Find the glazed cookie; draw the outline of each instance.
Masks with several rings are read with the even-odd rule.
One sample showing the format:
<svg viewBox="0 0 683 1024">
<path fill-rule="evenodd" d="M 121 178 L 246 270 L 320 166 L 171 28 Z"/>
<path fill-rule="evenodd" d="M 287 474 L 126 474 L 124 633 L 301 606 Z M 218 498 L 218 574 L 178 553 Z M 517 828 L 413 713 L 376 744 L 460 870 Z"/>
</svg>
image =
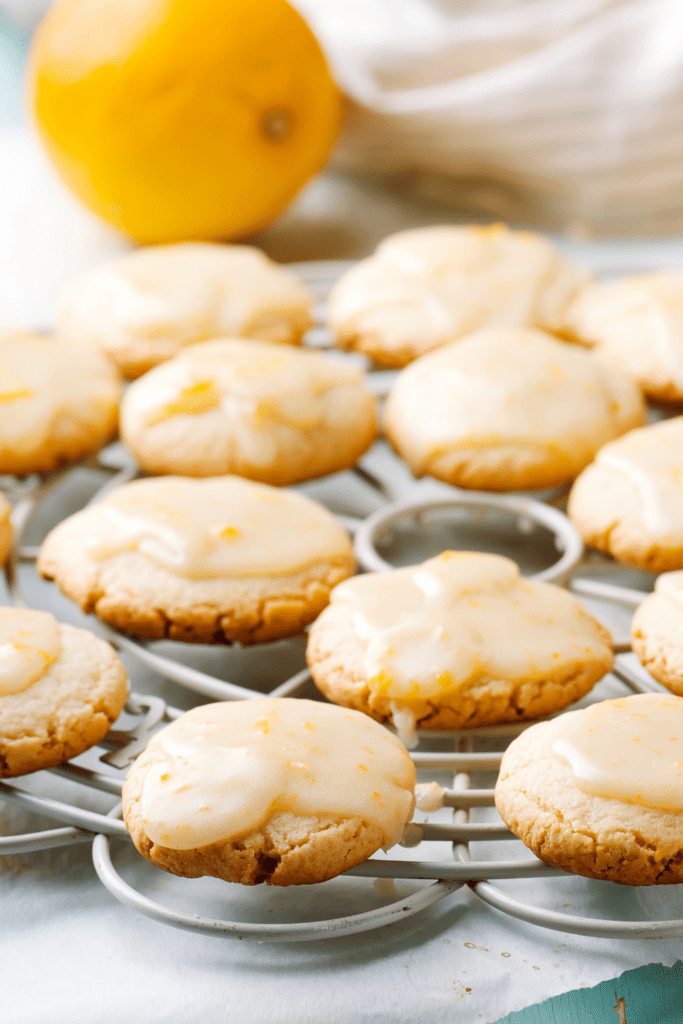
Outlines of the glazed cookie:
<svg viewBox="0 0 683 1024">
<path fill-rule="evenodd" d="M 96 451 L 116 432 L 120 386 L 116 372 L 100 353 L 79 351 L 57 340 L 18 331 L 0 331 L 0 473 L 21 475 L 46 472 L 84 457 Z"/>
<path fill-rule="evenodd" d="M 631 633 L 633 649 L 643 665 L 653 677 L 678 696 L 683 696 L 683 571 L 663 573 L 657 579 L 654 592 L 646 598 L 636 611 L 632 620 Z"/>
<path fill-rule="evenodd" d="M 683 699 L 674 696 L 647 694 L 605 701 L 531 727 L 514 740 L 504 755 L 495 792 L 496 807 L 508 827 L 545 863 L 579 874 L 634 886 L 683 882 L 683 836 L 680 825 L 683 808 Z"/>
<path fill-rule="evenodd" d="M 569 497 L 568 513 L 587 544 L 613 556 L 618 561 L 656 572 L 683 568 L 683 417 L 676 417 L 633 431 L 600 449 L 593 463 L 586 468 L 576 481 Z"/>
<path fill-rule="evenodd" d="M 569 313 L 570 324 L 579 341 L 595 346 L 598 357 L 628 374 L 640 385 L 644 393 L 655 400 L 670 402 L 683 402 L 683 272 L 660 272 L 629 277 L 615 281 L 591 285 L 580 292 Z"/>
<path fill-rule="evenodd" d="M 550 487 L 572 481 L 604 443 L 645 422 L 645 409 L 639 389 L 628 377 L 596 362 L 590 353 L 530 329 L 493 329 L 479 332 L 419 359 L 399 375 L 386 406 L 386 430 L 389 440 L 417 477 L 428 473 L 455 486 L 496 491 Z"/>
<path fill-rule="evenodd" d="M 111 646 L 87 631 L 60 623 L 49 613 L 19 608 L 0 608 L 0 777 L 18 776 L 56 765 L 76 756 L 100 741 L 123 710 L 127 695 L 126 671 Z"/>
<path fill-rule="evenodd" d="M 327 605 L 330 588 L 354 572 L 352 545 L 345 530 L 323 506 L 293 491 L 285 491 L 230 476 L 198 480 L 176 477 L 137 480 L 111 491 L 104 500 L 73 515 L 54 528 L 43 543 L 37 567 L 44 576 L 55 579 L 67 596 L 115 627 L 148 639 L 164 638 L 203 643 L 258 643 L 295 635 Z"/>
<path fill-rule="evenodd" d="M 0 564 L 4 564 L 10 552 L 13 540 L 13 529 L 11 519 L 12 507 L 3 495 L 0 493 Z"/>
<path fill-rule="evenodd" d="M 536 718 L 559 710 L 586 694 L 612 667 L 611 637 L 574 596 L 559 587 L 522 578 L 515 563 L 498 555 L 447 551 L 423 564 L 382 573 L 359 575 L 335 588 L 329 605 L 310 629 L 307 657 L 315 683 L 332 702 L 359 709 L 381 721 L 391 721 L 408 743 L 415 728 L 456 729 Z"/>
<path fill-rule="evenodd" d="M 210 875 L 251 886 L 264 881 L 274 885 L 312 883 L 329 879 L 365 860 L 380 847 L 398 842 L 414 808 L 415 769 L 404 747 L 394 736 L 361 714 L 309 700 L 263 699 L 209 704 L 192 710 L 156 735 L 134 765 L 123 788 L 124 819 L 138 851 L 150 861 L 175 874 L 190 877 Z"/>
<path fill-rule="evenodd" d="M 121 435 L 143 469 L 150 474 L 176 473 L 191 476 L 206 476 L 232 473 L 275 485 L 286 485 L 352 467 L 376 437 L 376 401 L 365 385 L 362 371 L 315 352 L 242 340 L 219 340 L 194 345 L 130 385 L 121 409 Z"/>
<path fill-rule="evenodd" d="M 402 367 L 424 353 L 483 328 L 531 326 L 562 334 L 564 330 L 566 310 L 578 291 L 591 277 L 564 259 L 544 236 L 525 231 L 512 231 L 501 223 L 490 226 L 439 226 L 402 231 L 383 240 L 374 255 L 360 262 L 342 276 L 329 297 L 329 322 L 340 348 L 354 348 L 386 367 Z"/>
<path fill-rule="evenodd" d="M 87 274 L 72 285 L 63 298 L 57 321 L 58 332 L 67 339 L 104 351 L 128 377 L 136 377 L 175 355 L 187 344 L 227 335 L 258 339 L 273 343 L 299 344 L 304 332 L 311 326 L 313 297 L 300 280 L 252 246 L 184 243 L 139 249 Z"/>
</svg>

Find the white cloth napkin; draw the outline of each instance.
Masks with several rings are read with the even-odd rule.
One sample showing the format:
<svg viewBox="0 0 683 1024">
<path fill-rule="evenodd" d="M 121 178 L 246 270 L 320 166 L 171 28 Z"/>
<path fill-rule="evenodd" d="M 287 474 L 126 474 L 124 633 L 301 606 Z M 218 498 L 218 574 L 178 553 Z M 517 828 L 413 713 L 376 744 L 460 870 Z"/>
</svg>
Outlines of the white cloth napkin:
<svg viewBox="0 0 683 1024">
<path fill-rule="evenodd" d="M 644 234 L 682 230 L 683 214 L 683 4 L 675 0 L 416 0 L 293 0 L 318 34 L 339 82 L 353 101 L 339 160 L 347 166 L 366 169 L 395 180 L 407 188 L 499 216 L 535 222 L 581 234 Z"/>
</svg>

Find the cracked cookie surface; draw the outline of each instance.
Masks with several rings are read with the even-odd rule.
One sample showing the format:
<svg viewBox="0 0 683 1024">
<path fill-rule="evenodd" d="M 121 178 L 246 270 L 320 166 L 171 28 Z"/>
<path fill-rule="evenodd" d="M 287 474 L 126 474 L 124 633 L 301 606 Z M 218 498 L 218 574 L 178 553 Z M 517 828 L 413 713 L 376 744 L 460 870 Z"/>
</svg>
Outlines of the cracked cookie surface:
<svg viewBox="0 0 683 1024">
<path fill-rule="evenodd" d="M 213 876 L 247 885 L 255 885 L 264 882 L 273 885 L 304 884 L 328 879 L 365 860 L 382 845 L 381 831 L 359 818 L 337 821 L 329 816 L 313 816 L 303 817 L 283 812 L 274 815 L 264 827 L 232 841 L 219 841 L 191 851 L 176 851 L 155 843 L 146 835 L 140 811 L 141 777 L 136 775 L 125 784 L 125 821 L 136 848 L 148 860 L 171 873 L 185 877 Z"/>
<path fill-rule="evenodd" d="M 683 838 L 680 827 L 680 811 L 669 811 L 587 793 L 575 784 L 570 767 L 550 754 L 550 747 L 564 728 L 563 715 L 551 721 L 534 725 L 513 741 L 504 756 L 495 792 L 496 807 L 508 827 L 544 862 L 581 875 L 632 885 L 678 883 L 683 881 Z"/>
<path fill-rule="evenodd" d="M 27 688 L 17 692 L 0 694 L 0 777 L 14 777 L 54 766 L 76 756 L 100 741 L 121 713 L 127 697 L 127 679 L 124 666 L 110 645 L 87 631 L 65 624 L 59 624 L 60 656 L 51 663 L 40 677 Z"/>
</svg>

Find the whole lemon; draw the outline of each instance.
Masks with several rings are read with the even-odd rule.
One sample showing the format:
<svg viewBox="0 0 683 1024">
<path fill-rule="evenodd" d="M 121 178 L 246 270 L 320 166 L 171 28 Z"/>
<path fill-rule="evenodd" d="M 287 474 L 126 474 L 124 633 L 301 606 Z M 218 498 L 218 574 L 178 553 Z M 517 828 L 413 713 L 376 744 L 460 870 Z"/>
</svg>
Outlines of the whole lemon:
<svg viewBox="0 0 683 1024">
<path fill-rule="evenodd" d="M 240 239 L 270 224 L 325 161 L 342 122 L 342 98 L 332 80 L 318 42 L 300 15 L 284 0 L 59 0 L 48 12 L 34 36 L 29 62 L 29 88 L 37 125 L 49 153 L 63 179 L 90 209 L 145 244 L 194 239 Z"/>
</svg>

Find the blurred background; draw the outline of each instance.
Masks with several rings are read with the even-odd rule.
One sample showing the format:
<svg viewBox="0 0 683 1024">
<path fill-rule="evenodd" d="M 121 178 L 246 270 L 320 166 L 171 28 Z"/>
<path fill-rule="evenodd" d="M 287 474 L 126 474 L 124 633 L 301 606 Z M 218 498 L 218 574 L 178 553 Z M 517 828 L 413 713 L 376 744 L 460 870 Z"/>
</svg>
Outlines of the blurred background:
<svg viewBox="0 0 683 1024">
<path fill-rule="evenodd" d="M 310 25 L 347 100 L 344 128 L 325 169 L 308 183 L 291 206 L 253 240 L 271 256 L 283 261 L 358 257 L 367 254 L 384 235 L 404 227 L 433 223 L 500 220 L 543 228 L 588 253 L 650 252 L 661 265 L 683 265 L 683 6 L 676 0 L 393 0 L 296 0 L 294 5 Z M 50 0 L 0 0 L 0 318 L 6 322 L 47 325 L 62 285 L 83 268 L 131 247 L 131 240 L 89 214 L 56 178 L 29 126 L 21 85 L 26 47 Z"/>
</svg>

